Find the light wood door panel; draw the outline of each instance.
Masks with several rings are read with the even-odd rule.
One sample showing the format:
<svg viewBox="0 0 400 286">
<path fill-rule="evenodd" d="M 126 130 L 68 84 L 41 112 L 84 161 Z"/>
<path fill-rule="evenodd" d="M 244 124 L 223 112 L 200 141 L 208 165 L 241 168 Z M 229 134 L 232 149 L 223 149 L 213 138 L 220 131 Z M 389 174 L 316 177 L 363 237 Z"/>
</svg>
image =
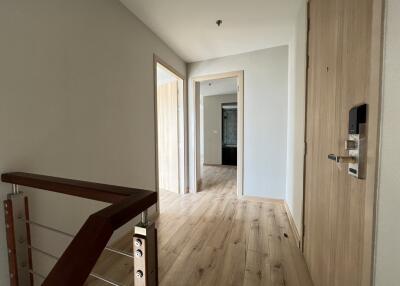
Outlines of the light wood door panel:
<svg viewBox="0 0 400 286">
<path fill-rule="evenodd" d="M 374 164 L 369 165 L 367 172 L 367 180 L 360 180 L 347 174 L 347 165 L 339 167 L 327 158 L 328 154 L 346 154 L 343 143 L 348 136 L 348 112 L 354 106 L 363 103 L 369 104 L 368 108 L 376 111 L 378 92 L 371 94 L 371 74 L 373 66 L 377 62 L 372 62 L 376 50 L 372 50 L 373 41 L 380 38 L 373 34 L 373 11 L 376 0 L 311 0 L 309 12 L 309 53 L 306 139 L 307 145 L 305 187 L 304 242 L 304 253 L 311 275 L 316 286 L 354 286 L 369 285 L 370 267 L 365 267 L 372 253 L 372 246 L 365 246 L 371 241 L 373 220 L 367 220 L 374 208 L 374 201 L 368 199 L 374 191 L 365 183 L 375 175 Z M 376 141 L 376 126 L 377 116 L 368 117 L 368 140 Z M 373 149 L 377 142 L 367 146 Z M 367 160 L 376 160 L 374 156 Z"/>
<path fill-rule="evenodd" d="M 178 118 L 178 80 L 159 85 L 157 86 L 157 110 L 158 148 L 159 188 L 177 193 L 179 193 L 179 149 Z"/>
</svg>

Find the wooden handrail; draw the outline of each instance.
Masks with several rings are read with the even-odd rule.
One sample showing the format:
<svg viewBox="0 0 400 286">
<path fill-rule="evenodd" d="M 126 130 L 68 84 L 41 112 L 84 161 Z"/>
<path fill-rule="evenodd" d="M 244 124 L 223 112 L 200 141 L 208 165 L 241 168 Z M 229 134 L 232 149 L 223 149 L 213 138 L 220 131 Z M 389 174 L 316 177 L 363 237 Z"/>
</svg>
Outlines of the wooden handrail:
<svg viewBox="0 0 400 286">
<path fill-rule="evenodd" d="M 4 182 L 41 189 L 64 194 L 106 202 L 113 203 L 118 202 L 118 201 L 138 192 L 143 192 L 143 190 L 104 184 L 68 179 L 34 174 L 28 173 L 15 172 L 9 173 L 2 174 L 1 179 Z"/>
<path fill-rule="evenodd" d="M 156 192 L 110 185 L 46 176 L 20 172 L 2 174 L 1 179 L 4 182 L 56 192 L 89 199 L 112 203 L 113 204 L 91 215 L 86 221 L 49 274 L 42 285 L 51 286 L 83 285 L 99 257 L 106 246 L 114 231 L 126 223 L 157 202 L 157 196 Z"/>
</svg>

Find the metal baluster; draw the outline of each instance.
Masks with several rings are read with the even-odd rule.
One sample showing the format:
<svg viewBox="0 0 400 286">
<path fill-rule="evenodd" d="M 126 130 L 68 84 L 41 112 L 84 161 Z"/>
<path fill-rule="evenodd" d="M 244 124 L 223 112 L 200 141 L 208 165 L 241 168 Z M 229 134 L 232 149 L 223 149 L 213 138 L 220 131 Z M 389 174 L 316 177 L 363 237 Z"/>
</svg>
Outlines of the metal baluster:
<svg viewBox="0 0 400 286">
<path fill-rule="evenodd" d="M 157 247 L 157 234 L 155 224 L 148 221 L 148 216 L 147 211 L 142 212 L 141 218 L 141 222 L 135 226 L 133 241 L 134 261 L 134 286 L 154 286 L 158 285 L 158 270 Z"/>
</svg>

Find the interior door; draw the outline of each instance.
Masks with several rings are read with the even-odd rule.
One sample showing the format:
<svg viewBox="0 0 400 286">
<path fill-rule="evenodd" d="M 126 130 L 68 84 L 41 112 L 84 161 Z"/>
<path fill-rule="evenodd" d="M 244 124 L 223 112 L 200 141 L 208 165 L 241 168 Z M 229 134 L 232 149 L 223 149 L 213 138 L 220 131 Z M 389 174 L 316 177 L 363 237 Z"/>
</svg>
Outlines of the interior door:
<svg viewBox="0 0 400 286">
<path fill-rule="evenodd" d="M 163 190 L 179 193 L 179 144 L 178 121 L 178 80 L 168 82 L 157 86 L 157 110 L 158 148 L 159 188 Z"/>
<path fill-rule="evenodd" d="M 371 184 L 375 181 L 376 167 L 376 156 L 378 116 L 379 89 L 374 89 L 379 81 L 375 68 L 380 62 L 376 60 L 380 52 L 378 43 L 380 30 L 376 26 L 381 16 L 376 14 L 377 0 L 311 0 L 309 4 L 309 28 L 306 139 L 307 149 L 305 166 L 304 254 L 313 280 L 316 286 L 353 286 L 370 285 L 373 229 L 374 189 Z M 348 137 L 349 110 L 354 106 L 368 103 L 367 128 L 367 171 L 365 179 L 358 179 L 348 174 L 347 164 L 338 164 L 328 159 L 328 154 L 346 155 L 345 142 Z"/>
</svg>

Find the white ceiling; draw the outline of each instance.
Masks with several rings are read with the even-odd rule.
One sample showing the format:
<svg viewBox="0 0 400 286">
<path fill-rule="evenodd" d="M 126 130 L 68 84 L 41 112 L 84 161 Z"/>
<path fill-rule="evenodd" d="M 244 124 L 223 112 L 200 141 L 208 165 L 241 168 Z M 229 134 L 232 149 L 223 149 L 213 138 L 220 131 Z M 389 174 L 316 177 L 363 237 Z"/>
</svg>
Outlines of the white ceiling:
<svg viewBox="0 0 400 286">
<path fill-rule="evenodd" d="M 119 0 L 187 62 L 192 62 L 252 51 L 280 45 L 288 44 L 295 18 L 299 5 L 300 0 Z M 220 28 L 216 24 L 217 19 L 224 20 Z"/>
<path fill-rule="evenodd" d="M 237 79 L 235 78 L 226 78 L 224 79 L 212 80 L 206 81 L 202 81 L 200 84 L 200 94 L 203 96 L 219 95 L 230 94 L 236 94 L 237 92 Z"/>
</svg>

